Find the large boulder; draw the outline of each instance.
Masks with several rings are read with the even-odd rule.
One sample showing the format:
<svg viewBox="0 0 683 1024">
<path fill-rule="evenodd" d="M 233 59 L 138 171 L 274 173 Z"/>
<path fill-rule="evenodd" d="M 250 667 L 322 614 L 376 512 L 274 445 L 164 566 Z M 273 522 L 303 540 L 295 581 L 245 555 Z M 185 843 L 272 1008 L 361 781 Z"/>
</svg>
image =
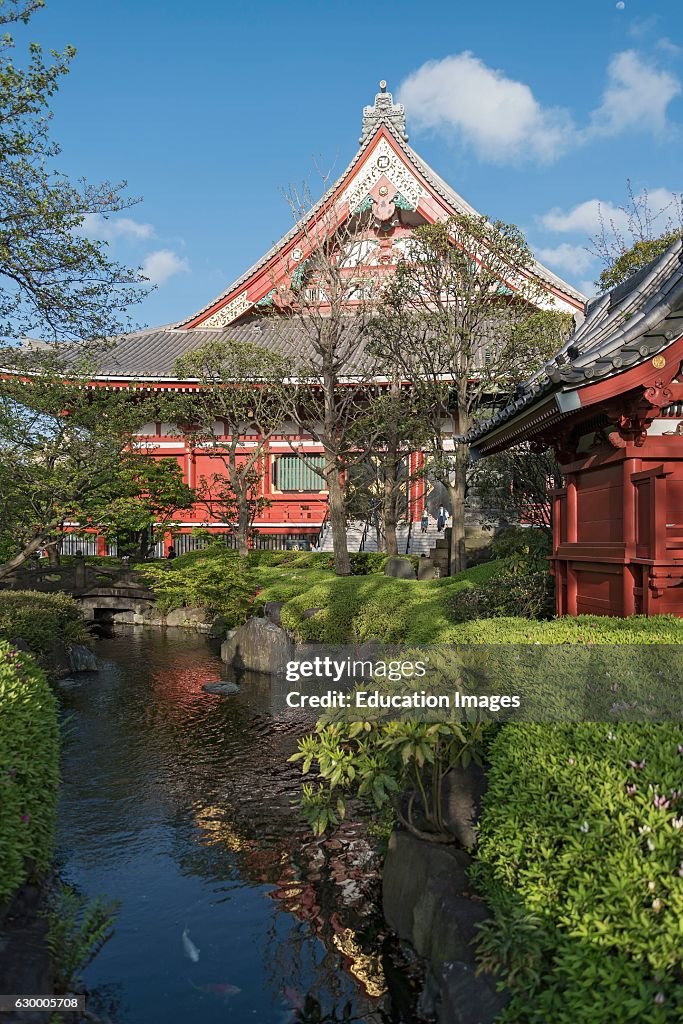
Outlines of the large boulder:
<svg viewBox="0 0 683 1024">
<path fill-rule="evenodd" d="M 271 601 L 264 604 L 264 616 L 276 625 L 279 626 L 281 613 L 282 608 L 286 602 L 284 601 Z"/>
<path fill-rule="evenodd" d="M 401 579 L 416 579 L 416 574 L 412 563 L 408 558 L 397 556 L 393 556 L 387 559 L 384 571 L 385 575 Z"/>
<path fill-rule="evenodd" d="M 454 846 L 432 843 L 419 839 L 406 832 L 394 832 L 390 837 L 383 870 L 383 902 L 384 914 L 388 924 L 398 936 L 414 945 L 415 917 L 424 917 L 427 910 L 418 906 L 424 901 L 433 902 L 433 890 L 428 891 L 431 881 L 455 892 L 463 892 L 467 887 L 467 872 L 470 862 L 469 855 Z M 421 923 L 417 928 L 424 933 L 424 927 Z"/>
<path fill-rule="evenodd" d="M 231 632 L 221 646 L 221 658 L 235 669 L 269 673 L 279 671 L 291 657 L 293 650 L 293 645 L 287 633 L 281 628 L 265 617 L 253 617 L 237 630 Z"/>
<path fill-rule="evenodd" d="M 44 661 L 47 667 L 48 673 L 55 678 L 61 678 L 69 676 L 73 670 L 70 663 L 69 653 L 63 640 L 54 637 L 47 645 L 44 655 Z"/>
<path fill-rule="evenodd" d="M 166 616 L 166 626 L 173 627 L 191 628 L 201 631 L 208 631 L 211 626 L 211 615 L 207 609 L 203 607 L 194 607 L 192 608 L 180 608 L 169 611 Z"/>
<path fill-rule="evenodd" d="M 96 656 L 92 650 L 82 645 L 72 645 L 68 654 L 69 665 L 72 672 L 96 672 L 98 669 L 98 664 Z"/>
<path fill-rule="evenodd" d="M 436 578 L 436 575 L 434 563 L 430 557 L 421 557 L 418 563 L 418 569 L 417 574 L 418 580 L 428 581 Z"/>
</svg>

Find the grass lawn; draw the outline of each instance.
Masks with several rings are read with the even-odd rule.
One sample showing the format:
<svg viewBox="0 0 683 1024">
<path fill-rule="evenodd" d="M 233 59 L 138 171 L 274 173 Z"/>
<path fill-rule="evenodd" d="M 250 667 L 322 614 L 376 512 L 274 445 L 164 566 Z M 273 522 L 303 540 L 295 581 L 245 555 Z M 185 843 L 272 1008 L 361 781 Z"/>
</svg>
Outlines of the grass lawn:
<svg viewBox="0 0 683 1024">
<path fill-rule="evenodd" d="M 281 616 L 282 624 L 293 632 L 298 640 L 341 644 L 353 640 L 381 639 L 387 642 L 426 643 L 436 640 L 452 624 L 447 611 L 449 597 L 459 590 L 484 583 L 501 568 L 502 562 L 490 562 L 467 570 L 455 577 L 423 582 L 396 579 L 375 573 L 363 576 L 337 577 L 330 569 L 293 569 L 283 566 L 257 566 L 254 571 L 258 586 L 257 606 L 269 601 L 285 601 Z M 304 613 L 313 609 L 320 609 L 308 618 Z"/>
</svg>

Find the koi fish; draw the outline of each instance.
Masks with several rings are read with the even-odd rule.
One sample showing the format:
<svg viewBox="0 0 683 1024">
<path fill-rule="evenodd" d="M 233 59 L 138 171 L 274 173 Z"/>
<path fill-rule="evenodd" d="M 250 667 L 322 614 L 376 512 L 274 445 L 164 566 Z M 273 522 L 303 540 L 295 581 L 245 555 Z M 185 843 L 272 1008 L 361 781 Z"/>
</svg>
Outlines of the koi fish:
<svg viewBox="0 0 683 1024">
<path fill-rule="evenodd" d="M 183 930 L 182 937 L 182 942 L 185 955 L 193 962 L 198 963 L 200 951 L 194 944 L 190 938 L 187 927 Z"/>
<path fill-rule="evenodd" d="M 228 998 L 240 994 L 242 990 L 235 985 L 223 983 L 213 983 L 198 985 L 190 981 L 191 986 L 198 991 L 204 994 L 214 995 L 222 998 L 227 1001 Z"/>
</svg>

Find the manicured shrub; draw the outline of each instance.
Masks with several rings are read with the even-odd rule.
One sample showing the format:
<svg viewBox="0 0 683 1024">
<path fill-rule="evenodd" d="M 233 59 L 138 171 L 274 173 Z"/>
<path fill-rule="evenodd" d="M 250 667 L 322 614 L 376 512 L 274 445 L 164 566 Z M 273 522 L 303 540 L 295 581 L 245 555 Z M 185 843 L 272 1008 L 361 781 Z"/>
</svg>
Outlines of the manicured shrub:
<svg viewBox="0 0 683 1024">
<path fill-rule="evenodd" d="M 494 912 L 494 920 L 484 931 L 479 952 L 482 965 L 499 971 L 514 997 L 502 1020 L 532 1024 L 618 1021 L 666 1024 L 683 1019 L 683 752 L 683 728 L 678 724 L 573 724 L 565 725 L 504 725 L 490 747 L 489 787 L 480 826 L 480 843 L 474 879 Z"/>
<path fill-rule="evenodd" d="M 305 574 L 288 596 L 274 597 L 270 588 L 259 595 L 259 600 L 288 600 L 281 613 L 281 621 L 301 642 L 321 642 L 337 644 L 370 640 L 411 643 L 429 643 L 440 639 L 440 633 L 449 628 L 451 621 L 448 612 L 451 597 L 457 592 L 483 583 L 501 569 L 502 562 L 490 562 L 465 571 L 454 577 L 425 582 L 397 579 L 374 573 L 361 577 L 337 577 L 332 573 L 326 573 L 308 582 Z M 320 609 L 315 615 L 304 615 L 312 609 Z"/>
<path fill-rule="evenodd" d="M 68 595 L 59 593 L 45 594 L 35 591 L 0 591 L 0 638 L 12 642 L 20 638 L 27 643 L 31 651 L 40 657 L 48 652 L 55 640 L 62 640 L 66 645 L 90 643 L 90 635 L 82 618 L 79 604 Z"/>
<path fill-rule="evenodd" d="M 251 566 L 267 567 L 280 566 L 294 568 L 333 569 L 334 559 L 332 553 L 322 552 L 287 550 L 262 550 L 256 549 L 249 553 L 248 559 Z"/>
<path fill-rule="evenodd" d="M 28 655 L 16 651 L 6 641 L 0 644 L 0 904 L 9 899 L 23 883 L 32 867 L 39 872 L 47 870 L 51 858 L 58 773 L 59 746 L 56 701 L 44 673 Z"/>
<path fill-rule="evenodd" d="M 521 618 L 505 617 L 465 622 L 450 626 L 441 631 L 437 639 L 441 642 L 460 644 L 527 644 L 531 643 L 550 644 L 683 644 L 683 619 L 668 615 L 664 616 L 619 618 L 583 615 L 576 617 L 564 617 L 545 622 L 540 622 Z"/>
<path fill-rule="evenodd" d="M 215 544 L 203 549 L 188 553 L 173 560 L 141 567 L 138 572 L 154 591 L 158 607 L 163 612 L 185 607 L 206 607 L 212 612 L 222 615 L 228 628 L 246 621 L 256 587 L 254 578 L 247 564 L 233 551 L 220 544 Z"/>
<path fill-rule="evenodd" d="M 356 796 L 366 799 L 379 810 L 391 807 L 406 828 L 426 839 L 442 839 L 447 835 L 443 815 L 443 783 L 449 769 L 459 765 L 467 767 L 473 759 L 481 764 L 481 751 L 489 726 L 482 723 L 432 723 L 417 721 L 384 721 L 367 718 L 353 722 L 335 720 L 338 716 L 333 712 L 317 721 L 314 733 L 299 740 L 297 752 L 288 759 L 293 762 L 301 761 L 304 776 L 314 769 L 316 783 L 305 783 L 302 788 L 301 807 L 315 834 L 320 835 L 330 826 L 336 826 L 345 815 L 347 799 Z M 414 797 L 419 797 L 421 823 L 417 824 L 413 816 Z M 406 787 L 413 795 L 404 812 L 402 794 Z M 385 681 L 376 684 L 387 692 L 396 691 L 396 685 Z"/>
<path fill-rule="evenodd" d="M 454 622 L 462 622 L 473 619 L 484 619 L 497 616 L 516 616 L 533 619 L 549 619 L 554 613 L 554 579 L 547 570 L 534 570 L 523 572 L 505 572 L 492 578 L 481 586 L 459 590 L 453 596 L 450 608 Z"/>
<path fill-rule="evenodd" d="M 532 568 L 541 569 L 547 567 L 547 561 L 552 549 L 552 540 L 549 532 L 539 528 L 518 526 L 508 528 L 497 534 L 491 543 L 491 552 L 495 558 L 507 560 L 514 567 L 522 565 Z"/>
</svg>

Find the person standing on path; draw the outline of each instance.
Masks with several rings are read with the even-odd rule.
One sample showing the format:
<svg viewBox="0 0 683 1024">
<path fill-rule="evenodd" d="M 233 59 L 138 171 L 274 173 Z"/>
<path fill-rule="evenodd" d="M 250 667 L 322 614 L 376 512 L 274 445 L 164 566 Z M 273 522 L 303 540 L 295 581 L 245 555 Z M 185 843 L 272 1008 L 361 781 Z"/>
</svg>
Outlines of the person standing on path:
<svg viewBox="0 0 683 1024">
<path fill-rule="evenodd" d="M 447 524 L 449 516 L 448 512 L 443 505 L 440 505 L 437 516 L 437 531 L 442 532 Z"/>
<path fill-rule="evenodd" d="M 429 522 L 429 514 L 427 508 L 425 507 L 422 513 L 420 522 L 421 528 L 421 533 L 426 534 L 428 530 Z"/>
</svg>

